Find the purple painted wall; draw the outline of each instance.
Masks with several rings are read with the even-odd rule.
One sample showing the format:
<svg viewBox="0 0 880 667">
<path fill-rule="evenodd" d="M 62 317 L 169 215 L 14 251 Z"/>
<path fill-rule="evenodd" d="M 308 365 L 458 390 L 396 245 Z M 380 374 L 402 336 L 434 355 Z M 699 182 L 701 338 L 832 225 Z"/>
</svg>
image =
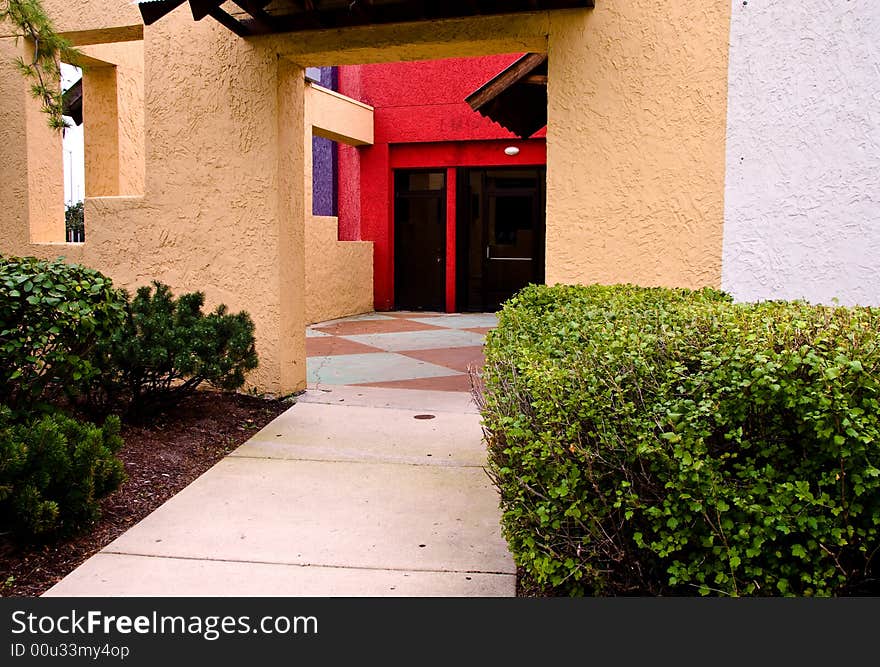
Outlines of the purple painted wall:
<svg viewBox="0 0 880 667">
<path fill-rule="evenodd" d="M 337 198 L 338 180 L 337 174 L 338 152 L 338 147 L 335 142 L 319 137 L 313 137 L 313 215 L 326 216 L 336 216 L 338 212 Z M 323 87 L 333 90 L 338 90 L 338 69 L 334 67 L 323 67 L 306 69 L 306 75 Z"/>
</svg>

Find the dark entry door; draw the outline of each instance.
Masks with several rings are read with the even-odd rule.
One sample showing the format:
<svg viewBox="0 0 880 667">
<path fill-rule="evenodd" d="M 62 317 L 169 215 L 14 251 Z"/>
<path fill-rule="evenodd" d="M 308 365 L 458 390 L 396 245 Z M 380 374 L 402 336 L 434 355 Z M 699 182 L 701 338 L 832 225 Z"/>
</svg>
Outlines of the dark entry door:
<svg viewBox="0 0 880 667">
<path fill-rule="evenodd" d="M 395 175 L 394 238 L 394 264 L 395 308 L 403 310 L 445 311 L 446 216 L 446 171 L 396 171 Z"/>
<path fill-rule="evenodd" d="M 466 180 L 470 193 L 465 219 L 459 219 L 459 233 L 466 236 L 469 242 L 466 260 L 461 257 L 458 266 L 468 271 L 467 285 L 459 283 L 467 299 L 464 309 L 496 310 L 501 304 L 529 283 L 544 283 L 544 256 L 545 210 L 544 195 L 545 173 L 544 168 L 512 168 L 503 169 L 471 170 Z"/>
</svg>

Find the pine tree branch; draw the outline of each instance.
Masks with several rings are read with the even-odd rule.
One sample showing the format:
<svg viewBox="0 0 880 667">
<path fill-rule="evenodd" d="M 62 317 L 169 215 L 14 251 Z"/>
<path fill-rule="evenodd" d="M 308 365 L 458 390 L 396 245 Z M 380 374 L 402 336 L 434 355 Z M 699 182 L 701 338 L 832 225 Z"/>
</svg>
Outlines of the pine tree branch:
<svg viewBox="0 0 880 667">
<path fill-rule="evenodd" d="M 51 128 L 60 130 L 68 126 L 63 117 L 63 98 L 60 88 L 59 81 L 62 61 L 71 64 L 77 64 L 82 54 L 71 45 L 69 41 L 57 34 L 39 0 L 0 0 L 0 23 L 5 22 L 11 24 L 16 36 L 26 38 L 33 46 L 33 57 L 30 63 L 21 58 L 16 59 L 16 64 L 21 74 L 32 82 L 31 95 L 42 103 L 42 110 L 48 117 L 48 123 Z"/>
</svg>

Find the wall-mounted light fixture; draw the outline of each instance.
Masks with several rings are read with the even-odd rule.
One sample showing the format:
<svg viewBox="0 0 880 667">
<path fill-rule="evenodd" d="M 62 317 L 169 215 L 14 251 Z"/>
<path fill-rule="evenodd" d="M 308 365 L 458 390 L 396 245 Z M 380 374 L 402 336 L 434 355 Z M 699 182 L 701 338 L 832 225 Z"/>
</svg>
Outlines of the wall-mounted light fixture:
<svg viewBox="0 0 880 667">
<path fill-rule="evenodd" d="M 520 149 L 518 147 L 514 146 L 509 146 L 504 149 L 504 153 L 509 156 L 515 156 L 519 154 L 520 153 Z"/>
</svg>

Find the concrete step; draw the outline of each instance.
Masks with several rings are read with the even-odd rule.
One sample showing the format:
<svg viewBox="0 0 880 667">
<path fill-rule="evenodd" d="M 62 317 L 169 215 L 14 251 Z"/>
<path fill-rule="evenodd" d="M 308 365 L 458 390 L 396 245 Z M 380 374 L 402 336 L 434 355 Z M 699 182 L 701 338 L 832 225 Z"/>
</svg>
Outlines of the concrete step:
<svg viewBox="0 0 880 667">
<path fill-rule="evenodd" d="M 477 414 L 478 410 L 470 394 L 465 392 L 456 392 L 368 387 L 344 385 L 327 386 L 323 384 L 320 390 L 310 389 L 296 399 L 298 403 L 344 404 L 348 406 L 357 406 L 395 408 L 425 412 L 444 412 Z"/>
<path fill-rule="evenodd" d="M 497 496 L 485 472 L 479 468 L 227 458 L 103 550 L 108 553 L 301 565 L 407 570 L 512 573 L 514 569 L 499 527 Z"/>
<path fill-rule="evenodd" d="M 191 595 L 196 596 L 262 595 L 319 596 L 396 595 L 427 596 L 506 596 L 515 594 L 515 567 L 501 533 L 498 495 L 483 467 L 486 454 L 477 413 L 467 394 L 347 387 L 305 394 L 299 402 L 246 443 L 47 592 L 51 596 Z M 421 415 L 433 415 L 434 419 L 415 419 Z"/>
<path fill-rule="evenodd" d="M 99 553 L 76 571 L 76 577 L 68 577 L 46 593 L 46 597 L 108 596 L 143 597 L 163 596 L 174 597 L 197 596 L 248 597 L 280 596 L 301 597 L 385 597 L 406 596 L 429 597 L 507 597 L 515 595 L 516 579 L 513 574 L 497 574 L 400 570 L 371 570 L 283 565 L 248 562 L 182 559 Z"/>
</svg>

